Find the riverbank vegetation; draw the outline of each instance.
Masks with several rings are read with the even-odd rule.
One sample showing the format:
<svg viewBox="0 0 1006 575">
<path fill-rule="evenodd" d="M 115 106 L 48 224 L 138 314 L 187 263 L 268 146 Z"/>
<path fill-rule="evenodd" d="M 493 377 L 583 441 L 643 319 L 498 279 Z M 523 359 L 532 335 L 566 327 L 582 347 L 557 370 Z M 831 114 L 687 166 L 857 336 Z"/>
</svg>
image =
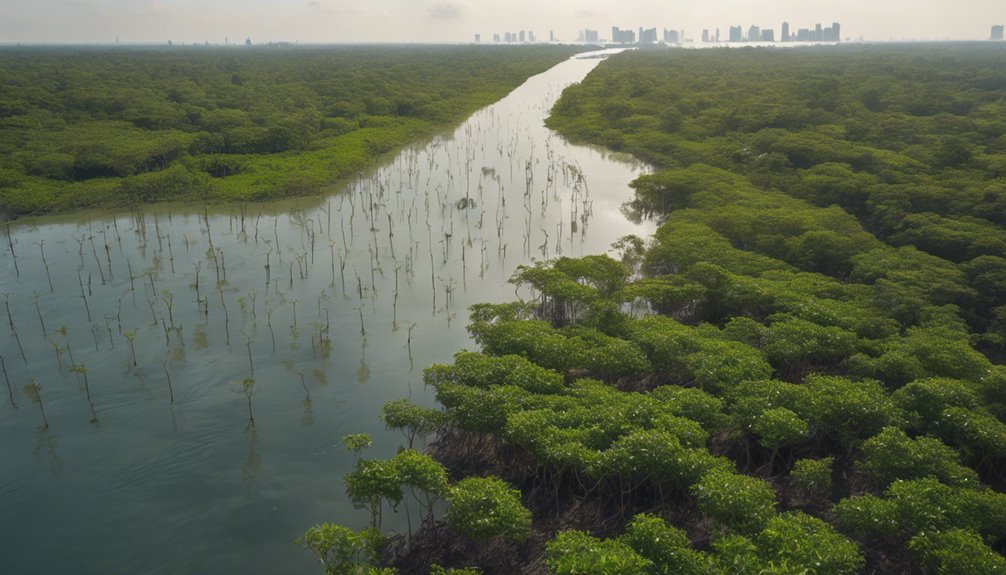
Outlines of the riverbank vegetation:
<svg viewBox="0 0 1006 575">
<path fill-rule="evenodd" d="M 409 441 L 436 428 L 431 455 L 450 477 L 419 488 L 448 502 L 444 521 L 426 514 L 421 529 L 387 543 L 379 564 L 402 573 L 444 572 L 438 564 L 497 573 L 929 574 L 1006 572 L 1006 368 L 1002 365 L 1006 328 L 1006 76 L 1003 46 L 945 45 L 628 52 L 613 57 L 563 94 L 549 124 L 571 138 L 628 151 L 653 163 L 657 170 L 636 180 L 627 211 L 663 222 L 651 239 L 627 237 L 617 245 L 619 257 L 564 258 L 518 269 L 511 281 L 533 295 L 524 301 L 473 307 L 470 330 L 480 349 L 425 371 L 443 412 L 392 406 Z M 398 506 L 403 489 L 418 486 L 409 473 L 362 459 L 346 486 L 368 476 L 379 507 Z M 454 502 L 466 476 L 484 476 L 485 522 L 472 529 L 469 503 Z M 364 572 L 348 561 L 326 564 L 333 573 Z"/>
<path fill-rule="evenodd" d="M 12 47 L 0 49 L 0 212 L 9 217 L 96 206 L 127 206 L 167 200 L 246 201 L 314 194 L 373 165 L 380 156 L 446 128 L 505 95 L 530 76 L 542 72 L 583 48 L 542 46 L 512 47 L 430 46 L 264 47 L 34 48 Z"/>
</svg>

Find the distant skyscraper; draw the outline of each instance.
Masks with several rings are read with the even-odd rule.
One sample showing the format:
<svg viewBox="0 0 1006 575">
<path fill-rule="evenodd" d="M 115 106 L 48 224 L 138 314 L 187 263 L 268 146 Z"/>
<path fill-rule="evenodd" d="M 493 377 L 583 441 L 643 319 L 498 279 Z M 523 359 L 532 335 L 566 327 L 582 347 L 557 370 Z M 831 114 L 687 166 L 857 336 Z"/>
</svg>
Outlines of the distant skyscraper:
<svg viewBox="0 0 1006 575">
<path fill-rule="evenodd" d="M 519 33 L 519 41 L 520 43 L 524 43 L 526 39 L 526 32 L 522 29 Z"/>
<path fill-rule="evenodd" d="M 536 41 L 536 37 L 533 31 L 528 31 L 528 42 L 533 43 L 537 42 Z"/>
<path fill-rule="evenodd" d="M 761 35 L 760 40 L 763 42 L 775 42 L 774 34 L 774 30 L 770 29 L 765 29 L 761 31 Z"/>
<path fill-rule="evenodd" d="M 707 43 L 710 41 L 709 29 L 703 29 L 702 34 L 702 42 Z"/>
<path fill-rule="evenodd" d="M 475 34 L 474 38 L 474 42 L 477 44 L 481 42 L 481 38 L 480 34 Z"/>
<path fill-rule="evenodd" d="M 761 34 L 760 33 L 760 27 L 753 25 L 749 27 L 749 28 L 746 40 L 750 42 L 760 41 Z"/>
<path fill-rule="evenodd" d="M 741 42 L 743 39 L 742 34 L 742 30 L 741 26 L 731 26 L 729 30 L 729 42 Z"/>
<path fill-rule="evenodd" d="M 789 30 L 789 22 L 783 22 L 781 29 L 781 36 L 780 40 L 783 42 L 787 42 L 790 41 Z"/>
<path fill-rule="evenodd" d="M 556 41 L 555 38 L 554 30 L 550 30 L 549 35 L 549 42 L 554 42 Z"/>
<path fill-rule="evenodd" d="M 676 44 L 680 42 L 680 36 L 678 30 L 673 30 L 663 29 L 663 42 L 670 44 Z"/>
<path fill-rule="evenodd" d="M 612 26 L 612 42 L 617 43 L 624 43 L 631 44 L 636 42 L 636 33 L 632 30 L 621 30 L 616 26 Z"/>
<path fill-rule="evenodd" d="M 836 22 L 831 26 L 822 29 L 819 24 L 815 32 L 815 41 L 830 42 L 836 42 L 840 41 L 840 24 Z"/>
<path fill-rule="evenodd" d="M 720 29 L 718 28 L 716 28 L 715 33 L 715 40 L 716 42 L 720 42 Z"/>
<path fill-rule="evenodd" d="M 599 43 L 599 34 L 597 30 L 585 29 L 583 34 L 584 36 L 584 42 L 589 43 Z"/>
<path fill-rule="evenodd" d="M 499 34 L 498 33 L 494 33 L 493 36 L 493 42 L 499 44 L 501 39 Z"/>
<path fill-rule="evenodd" d="M 653 44 L 657 43 L 657 32 L 656 28 L 644 29 L 640 27 L 638 41 L 642 44 Z"/>
<path fill-rule="evenodd" d="M 990 40 L 996 41 L 1000 41 L 1004 40 L 1004 29 L 1006 29 L 1003 25 L 992 25 L 991 31 Z"/>
</svg>

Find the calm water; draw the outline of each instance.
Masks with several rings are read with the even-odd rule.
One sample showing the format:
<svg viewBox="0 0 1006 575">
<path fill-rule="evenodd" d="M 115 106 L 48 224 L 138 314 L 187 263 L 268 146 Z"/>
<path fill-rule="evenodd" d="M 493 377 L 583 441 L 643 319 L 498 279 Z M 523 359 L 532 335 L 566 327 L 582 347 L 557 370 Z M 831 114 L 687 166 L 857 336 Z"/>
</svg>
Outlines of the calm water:
<svg viewBox="0 0 1006 575">
<path fill-rule="evenodd" d="M 0 288 L 11 313 L 1 310 L 0 348 L 17 408 L 0 386 L 0 570 L 5 573 L 320 573 L 312 556 L 292 543 L 309 525 L 328 520 L 362 528 L 370 518 L 346 502 L 341 477 L 352 468 L 353 457 L 337 445 L 346 433 L 370 432 L 376 442 L 367 457 L 392 456 L 402 436 L 385 430 L 378 417 L 382 403 L 406 396 L 423 405 L 435 404 L 422 383 L 422 368 L 473 346 L 465 331 L 468 305 L 483 301 L 508 301 L 516 296 L 506 281 L 520 263 L 603 252 L 622 234 L 650 234 L 653 226 L 629 224 L 618 209 L 630 194 L 626 184 L 646 167 L 587 147 L 570 146 L 543 127 L 543 119 L 565 85 L 578 81 L 599 62 L 595 59 L 572 59 L 532 79 L 498 103 L 478 112 L 451 134 L 410 149 L 333 196 L 272 205 L 144 208 L 143 212 L 81 215 L 21 222 L 9 228 L 15 259 L 5 242 L 0 259 Z M 43 431 L 41 413 L 22 388 L 37 380 L 50 428 Z M 247 400 L 238 382 L 254 377 L 251 428 Z M 98 418 L 93 423 L 88 391 Z"/>
</svg>

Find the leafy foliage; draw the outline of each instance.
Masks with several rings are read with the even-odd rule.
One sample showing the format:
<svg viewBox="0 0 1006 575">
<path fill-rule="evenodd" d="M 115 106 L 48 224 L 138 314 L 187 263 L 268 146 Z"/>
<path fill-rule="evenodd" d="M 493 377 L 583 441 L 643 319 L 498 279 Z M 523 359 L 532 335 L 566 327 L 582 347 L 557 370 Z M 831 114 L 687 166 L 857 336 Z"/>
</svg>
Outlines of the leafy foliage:
<svg viewBox="0 0 1006 575">
<path fill-rule="evenodd" d="M 564 531 L 557 534 L 555 538 L 547 543 L 547 563 L 550 571 L 558 575 L 620 575 L 626 573 L 646 573 L 654 563 L 637 553 L 627 544 L 615 539 L 598 539 L 582 531 Z"/>
<path fill-rule="evenodd" d="M 344 526 L 326 523 L 309 528 L 298 541 L 303 547 L 311 551 L 324 566 L 327 575 L 365 575 L 373 572 L 371 565 L 377 560 L 377 549 L 384 541 L 383 536 L 376 529 L 369 529 L 359 532 L 355 532 Z"/>
<path fill-rule="evenodd" d="M 358 457 L 363 450 L 372 446 L 372 439 L 369 434 L 363 433 L 357 434 L 350 434 L 343 437 L 341 441 L 346 448 Z"/>
<path fill-rule="evenodd" d="M 446 416 L 439 410 L 424 408 L 404 399 L 388 402 L 382 408 L 382 416 L 388 428 L 401 430 L 408 441 L 408 446 L 410 450 L 417 436 L 424 437 L 434 432 L 441 426 L 446 423 Z"/>
<path fill-rule="evenodd" d="M 706 554 L 693 549 L 685 532 L 667 524 L 657 516 L 641 514 L 634 517 L 626 526 L 626 533 L 620 538 L 639 555 L 651 561 L 653 565 L 651 572 L 661 574 L 701 575 L 709 572 L 713 559 Z"/>
<path fill-rule="evenodd" d="M 759 442 L 768 449 L 777 450 L 782 447 L 800 442 L 809 435 L 809 427 L 806 421 L 802 419 L 794 412 L 784 407 L 780 407 L 765 410 L 751 428 L 759 437 Z"/>
<path fill-rule="evenodd" d="M 950 485 L 965 486 L 975 486 L 978 482 L 977 474 L 971 469 L 960 464 L 959 455 L 955 450 L 935 438 L 927 437 L 911 438 L 900 429 L 893 427 L 887 427 L 875 436 L 864 442 L 862 467 L 864 472 L 880 486 L 885 486 L 897 479 L 911 479 L 932 476 Z"/>
<path fill-rule="evenodd" d="M 314 193 L 369 166 L 377 157 L 427 135 L 500 98 L 530 76 L 544 70 L 581 49 L 572 47 L 386 47 L 208 49 L 204 48 L 6 48 L 0 54 L 0 166 L 11 185 L 0 186 L 0 211 L 14 215 L 105 205 L 118 206 L 166 200 L 257 200 Z"/>
<path fill-rule="evenodd" d="M 357 460 L 356 469 L 344 477 L 346 493 L 355 508 L 368 510 L 371 515 L 373 528 L 379 528 L 383 502 L 387 500 L 392 506 L 396 506 L 402 499 L 403 495 L 396 468 L 393 462 L 381 460 L 361 460 Z"/>
<path fill-rule="evenodd" d="M 941 483 L 932 477 L 912 480 L 898 480 L 888 487 L 883 498 L 869 494 L 844 499 L 835 506 L 835 510 L 843 526 L 856 533 L 868 537 L 885 537 L 891 539 L 931 531 L 938 531 L 956 527 L 967 528 L 992 540 L 999 540 L 1006 536 L 1006 524 L 1003 513 L 1006 509 L 1006 495 L 994 491 L 952 487 Z"/>
<path fill-rule="evenodd" d="M 1006 455 L 1006 372 L 1000 364 L 1006 335 L 1006 191 L 1001 181 L 1006 172 L 1006 74 L 1001 70 L 1002 46 L 949 45 L 776 50 L 630 51 L 603 62 L 580 84 L 566 89 L 548 122 L 565 136 L 629 151 L 656 167 L 632 183 L 631 215 L 656 217 L 661 223 L 652 238 L 625 237 L 612 247 L 621 255 L 566 258 L 519 268 L 512 278 L 528 301 L 473 306 L 469 329 L 482 353 L 458 353 L 453 364 L 432 366 L 424 374 L 445 409 L 438 443 L 463 462 L 509 469 L 537 511 L 572 522 L 546 543 L 546 563 L 554 573 L 729 573 L 733 575 L 1000 572 L 1006 527 L 1006 497 L 1000 492 Z M 389 413 L 411 413 L 407 403 L 394 403 Z M 59 157 L 46 160 L 58 172 Z"/>
<path fill-rule="evenodd" d="M 789 476 L 794 484 L 810 493 L 826 496 L 830 492 L 832 484 L 832 471 L 834 460 L 831 456 L 820 459 L 800 459 L 795 462 Z"/>
<path fill-rule="evenodd" d="M 778 515 L 770 519 L 762 532 L 756 538 L 760 554 L 767 559 L 778 564 L 788 564 L 805 567 L 808 573 L 825 574 L 855 574 L 864 566 L 864 559 L 855 544 L 838 533 L 828 524 L 820 519 L 798 512 L 790 512 Z"/>
<path fill-rule="evenodd" d="M 771 486 L 762 480 L 727 470 L 714 470 L 700 480 L 692 489 L 700 509 L 713 519 L 739 533 L 749 535 L 757 533 L 762 530 L 775 513 L 775 494 Z"/>
<path fill-rule="evenodd" d="M 988 547 L 976 533 L 961 529 L 953 529 L 943 532 L 931 532 L 918 535 L 909 542 L 909 549 L 919 557 L 921 562 L 934 572 L 941 573 L 985 573 L 989 574 L 1006 573 L 1006 559 Z"/>
<path fill-rule="evenodd" d="M 509 486 L 506 482 L 494 477 L 468 477 L 460 481 L 449 490 L 447 498 L 448 504 L 447 521 L 461 532 L 471 538 L 481 541 L 497 538 L 518 542 L 525 540 L 530 535 L 531 513 L 521 504 L 519 491 Z"/>
</svg>

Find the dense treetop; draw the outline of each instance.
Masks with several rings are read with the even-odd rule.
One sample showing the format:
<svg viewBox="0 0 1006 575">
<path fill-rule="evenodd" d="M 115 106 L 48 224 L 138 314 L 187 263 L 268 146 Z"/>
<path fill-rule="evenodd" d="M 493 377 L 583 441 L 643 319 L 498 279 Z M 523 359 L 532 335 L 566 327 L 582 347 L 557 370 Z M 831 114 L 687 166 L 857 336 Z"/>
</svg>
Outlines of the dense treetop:
<svg viewBox="0 0 1006 575">
<path fill-rule="evenodd" d="M 541 72 L 578 50 L 571 47 L 505 47 L 368 46 L 364 47 L 120 48 L 0 48 L 0 211 L 14 215 L 97 205 L 123 205 L 171 199 L 259 199 L 315 193 L 334 181 L 355 174 L 383 154 L 429 134 L 498 99 L 532 75 Z"/>
<path fill-rule="evenodd" d="M 1001 315 L 1006 293 L 1006 72 L 1000 64 L 1006 51 L 999 45 L 964 45 L 840 47 L 784 50 L 746 49 L 624 53 L 603 64 L 581 84 L 565 91 L 548 123 L 573 139 L 589 140 L 625 150 L 653 162 L 660 170 L 636 182 L 632 208 L 638 213 L 666 217 L 680 224 L 659 231 L 656 248 L 675 251 L 674 262 L 707 261 L 746 275 L 776 269 L 824 274 L 840 281 L 899 288 L 889 298 L 903 327 L 917 319 L 920 291 L 927 290 L 930 304 L 957 304 L 965 321 L 982 330 Z M 688 236 L 693 249 L 681 244 L 681 236 Z"/>
<path fill-rule="evenodd" d="M 548 123 L 569 137 L 628 151 L 652 162 L 657 170 L 636 180 L 628 211 L 662 221 L 653 238 L 623 238 L 619 257 L 566 258 L 519 268 L 511 281 L 530 290 L 528 301 L 475 306 L 470 330 L 481 352 L 457 354 L 453 364 L 431 366 L 424 375 L 443 406 L 436 453 L 454 475 L 493 473 L 521 490 L 523 503 L 532 510 L 532 541 L 501 543 L 469 562 L 492 572 L 789 574 L 1005 573 L 1006 509 L 1006 245 L 1006 46 L 942 45 L 794 49 L 640 50 L 611 57 L 560 98 Z M 425 573 L 425 560 L 449 557 L 429 551 L 394 562 L 405 573 Z M 466 526 L 447 516 L 452 530 L 464 534 Z M 497 559 L 509 553 L 515 563 L 501 568 Z"/>
</svg>

